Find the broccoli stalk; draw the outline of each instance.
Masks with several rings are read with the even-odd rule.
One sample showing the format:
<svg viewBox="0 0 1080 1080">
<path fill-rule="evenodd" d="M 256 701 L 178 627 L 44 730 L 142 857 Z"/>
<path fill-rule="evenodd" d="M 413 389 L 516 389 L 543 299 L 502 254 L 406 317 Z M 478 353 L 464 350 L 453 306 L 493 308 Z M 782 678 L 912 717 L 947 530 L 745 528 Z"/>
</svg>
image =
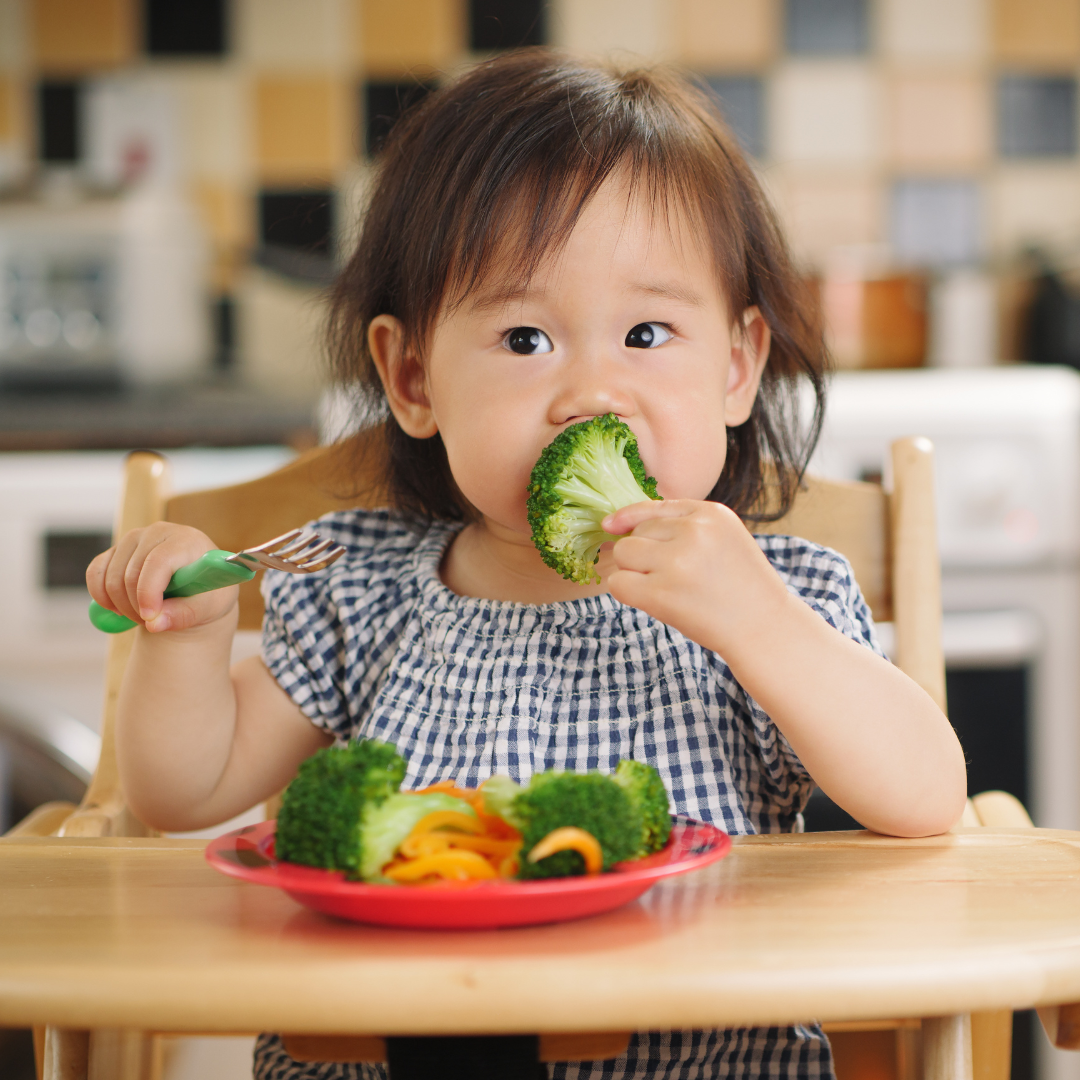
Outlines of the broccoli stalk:
<svg viewBox="0 0 1080 1080">
<path fill-rule="evenodd" d="M 285 791 L 276 827 L 275 857 L 285 861 L 345 872 L 349 877 L 380 881 L 382 867 L 393 858 L 396 849 L 423 817 L 435 811 L 448 810 L 475 816 L 470 804 L 443 792 L 411 793 L 398 791 L 406 764 L 392 746 L 366 739 L 343 747 L 331 747 L 319 751 L 301 765 L 298 774 Z"/>
<path fill-rule="evenodd" d="M 602 530 L 600 523 L 608 515 L 625 506 L 648 499 L 659 500 L 655 479 L 646 475 L 632 430 L 612 413 L 573 425 L 562 432 L 545 448 L 532 471 L 529 484 L 528 515 L 533 541 L 545 563 L 567 579 L 582 584 L 601 581 L 595 568 L 601 544 L 619 538 Z"/>
</svg>

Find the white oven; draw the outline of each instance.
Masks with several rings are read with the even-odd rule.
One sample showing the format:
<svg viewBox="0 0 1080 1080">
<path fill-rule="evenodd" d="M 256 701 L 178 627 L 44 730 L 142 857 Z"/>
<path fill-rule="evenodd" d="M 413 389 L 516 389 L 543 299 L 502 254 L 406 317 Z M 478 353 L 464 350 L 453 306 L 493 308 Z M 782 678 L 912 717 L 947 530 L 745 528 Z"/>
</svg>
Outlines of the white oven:
<svg viewBox="0 0 1080 1080">
<path fill-rule="evenodd" d="M 120 452 L 0 453 L 0 833 L 5 819 L 27 808 L 26 802 L 71 796 L 52 774 L 54 766 L 83 779 L 93 769 L 103 690 L 103 673 L 108 637 L 89 625 L 84 574 L 89 559 L 109 545 L 126 455 Z M 290 461 L 295 451 L 283 446 L 168 450 L 173 486 L 177 492 L 229 485 L 262 476 Z M 18 762 L 36 775 L 13 776 Z M 15 741 L 30 757 L 16 755 Z M 13 800 L 13 794 L 25 790 L 27 795 Z"/>
<path fill-rule="evenodd" d="M 934 369 L 840 373 L 833 379 L 823 434 L 810 470 L 834 478 L 879 479 L 887 469 L 887 447 L 893 439 L 908 435 L 926 435 L 934 442 L 937 525 L 942 564 L 943 632 L 950 717 L 963 742 L 969 763 L 969 792 L 1001 787 L 1020 797 L 1039 826 L 1080 830 L 1080 374 L 1070 369 L 1014 366 L 963 370 Z M 1080 1056 L 1054 1051 L 1040 1034 L 1035 1040 L 1041 1080 L 1080 1079 Z"/>
</svg>

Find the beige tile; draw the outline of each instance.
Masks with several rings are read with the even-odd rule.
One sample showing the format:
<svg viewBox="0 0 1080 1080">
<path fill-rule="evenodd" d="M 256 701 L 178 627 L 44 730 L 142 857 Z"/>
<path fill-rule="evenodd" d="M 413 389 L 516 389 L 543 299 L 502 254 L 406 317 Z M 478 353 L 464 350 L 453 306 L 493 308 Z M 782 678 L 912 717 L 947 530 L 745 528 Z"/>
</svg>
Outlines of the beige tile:
<svg viewBox="0 0 1080 1080">
<path fill-rule="evenodd" d="M 683 62 L 707 72 L 750 68 L 770 62 L 780 49 L 781 25 L 778 0 L 675 0 L 675 47 L 678 58 Z"/>
<path fill-rule="evenodd" d="M 848 172 L 813 175 L 774 172 L 767 178 L 767 186 L 796 259 L 805 266 L 820 269 L 837 247 L 880 243 L 885 235 L 885 200 L 882 183 L 876 177 L 852 175 Z"/>
<path fill-rule="evenodd" d="M 366 72 L 378 76 L 394 76 L 406 73 L 441 69 L 452 63 L 466 49 L 465 4 L 462 0 L 353 0 L 358 10 L 354 40 L 358 56 Z"/>
<path fill-rule="evenodd" d="M 193 65 L 181 67 L 171 66 L 158 77 L 167 79 L 178 101 L 183 164 L 186 175 L 194 178 L 241 184 L 249 182 L 254 176 L 253 106 L 250 100 L 248 79 L 240 71 L 230 66 Z"/>
<path fill-rule="evenodd" d="M 256 68 L 271 69 L 280 72 L 302 70 L 342 71 L 354 62 L 353 39 L 355 35 L 356 6 L 353 0 L 253 0 L 234 0 L 233 12 L 236 51 L 244 63 Z"/>
<path fill-rule="evenodd" d="M 994 50 L 998 59 L 1006 62 L 1041 65 L 1074 65 L 1080 61 L 1080 4 L 1075 0 L 993 0 L 993 30 Z"/>
<path fill-rule="evenodd" d="M 1073 246 L 1080 237 L 1080 166 L 1071 165 L 1050 165 L 1012 166 L 1001 168 L 991 182 L 991 219 L 992 240 L 996 253 L 1003 255 L 1012 255 L 1025 245 L 1036 244 L 1056 249 Z"/>
<path fill-rule="evenodd" d="M 977 61 L 986 56 L 989 46 L 989 0 L 882 0 L 879 10 L 880 41 L 883 53 L 894 58 L 906 60 L 960 60 Z"/>
<path fill-rule="evenodd" d="M 190 185 L 190 193 L 206 229 L 212 248 L 211 276 L 213 289 L 220 293 L 231 293 L 235 287 L 247 253 L 254 242 L 255 230 L 255 202 L 248 191 L 227 184 L 199 179 Z"/>
<path fill-rule="evenodd" d="M 615 55 L 617 59 L 632 60 L 635 56 L 647 59 L 670 58 L 674 45 L 671 0 L 555 0 L 548 11 L 553 44 L 579 53 Z"/>
<path fill-rule="evenodd" d="M 888 85 L 887 127 L 892 161 L 901 169 L 965 169 L 978 167 L 989 158 L 992 144 L 990 89 L 986 75 L 956 72 L 920 72 L 894 75 Z"/>
<path fill-rule="evenodd" d="M 47 72 L 65 72 L 116 66 L 131 61 L 136 55 L 137 18 L 134 0 L 29 0 L 31 47 L 36 66 Z"/>
<path fill-rule="evenodd" d="M 0 0 L 0 71 L 21 71 L 29 64 L 29 45 L 27 0 Z"/>
<path fill-rule="evenodd" d="M 273 183 L 327 183 L 335 179 L 352 155 L 353 115 L 346 81 L 326 77 L 267 77 L 255 79 L 255 138 L 257 171 L 261 181 Z"/>
<path fill-rule="evenodd" d="M 864 163 L 876 160 L 881 152 L 882 105 L 880 79 L 870 65 L 859 62 L 791 62 L 779 68 L 773 81 L 770 109 L 770 125 L 773 156 L 780 162 Z"/>
</svg>

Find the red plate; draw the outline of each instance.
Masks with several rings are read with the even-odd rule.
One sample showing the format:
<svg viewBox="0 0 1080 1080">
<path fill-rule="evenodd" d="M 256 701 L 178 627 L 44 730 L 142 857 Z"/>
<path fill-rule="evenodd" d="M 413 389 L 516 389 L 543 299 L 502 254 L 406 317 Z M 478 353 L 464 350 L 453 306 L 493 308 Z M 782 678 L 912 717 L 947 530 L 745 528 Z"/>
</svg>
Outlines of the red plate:
<svg viewBox="0 0 1080 1080">
<path fill-rule="evenodd" d="M 617 866 L 613 871 L 592 877 L 571 877 L 532 882 L 472 882 L 403 886 L 359 883 L 345 880 L 344 874 L 273 860 L 274 820 L 232 832 L 210 842 L 205 858 L 220 872 L 254 883 L 277 887 L 308 908 L 346 919 L 385 926 L 438 929 L 473 929 L 528 925 L 568 920 L 608 911 L 637 898 L 661 878 L 697 870 L 724 857 L 730 851 L 731 837 L 710 825 L 678 817 L 666 848 L 654 855 Z"/>
</svg>

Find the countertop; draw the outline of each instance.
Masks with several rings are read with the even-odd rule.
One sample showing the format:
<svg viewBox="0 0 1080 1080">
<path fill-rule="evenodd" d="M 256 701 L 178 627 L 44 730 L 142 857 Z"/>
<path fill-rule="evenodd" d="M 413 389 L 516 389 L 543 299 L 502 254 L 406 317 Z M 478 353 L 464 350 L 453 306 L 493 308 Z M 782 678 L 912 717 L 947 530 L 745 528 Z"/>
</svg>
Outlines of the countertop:
<svg viewBox="0 0 1080 1080">
<path fill-rule="evenodd" d="M 126 450 L 150 447 L 212 446 L 217 447 L 286 444 L 302 450 L 316 443 L 314 405 L 277 398 L 231 381 L 222 380 L 164 388 L 131 388 L 90 393 L 33 392 L 0 392 L 0 451 L 92 450 Z"/>
</svg>

